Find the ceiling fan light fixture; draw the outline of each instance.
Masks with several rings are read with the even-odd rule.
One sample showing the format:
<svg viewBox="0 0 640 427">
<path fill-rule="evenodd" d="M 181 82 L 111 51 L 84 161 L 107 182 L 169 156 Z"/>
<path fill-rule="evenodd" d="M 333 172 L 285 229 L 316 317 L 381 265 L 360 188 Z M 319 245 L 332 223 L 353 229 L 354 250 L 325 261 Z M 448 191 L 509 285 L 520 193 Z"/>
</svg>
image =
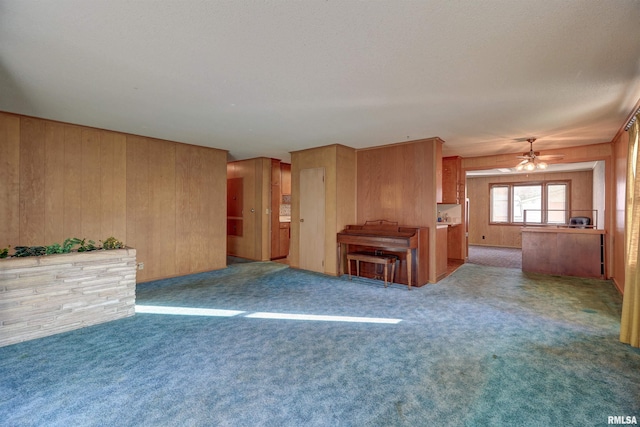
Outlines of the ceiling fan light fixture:
<svg viewBox="0 0 640 427">
<path fill-rule="evenodd" d="M 529 153 L 525 153 L 521 156 L 516 157 L 520 159 L 525 159 L 514 168 L 518 171 L 526 170 L 527 171 L 533 171 L 537 169 L 544 170 L 550 166 L 542 160 L 551 159 L 562 158 L 565 156 L 561 154 L 551 155 L 545 155 L 541 156 L 538 152 L 533 152 L 533 143 L 537 138 L 528 138 L 527 141 L 530 145 L 530 149 Z"/>
</svg>

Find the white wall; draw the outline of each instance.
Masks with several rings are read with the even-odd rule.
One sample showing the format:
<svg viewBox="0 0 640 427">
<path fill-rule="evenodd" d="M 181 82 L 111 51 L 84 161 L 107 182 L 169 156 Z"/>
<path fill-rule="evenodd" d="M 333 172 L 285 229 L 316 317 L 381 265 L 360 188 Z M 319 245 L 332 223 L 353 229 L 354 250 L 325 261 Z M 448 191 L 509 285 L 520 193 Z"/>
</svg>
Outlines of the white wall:
<svg viewBox="0 0 640 427">
<path fill-rule="evenodd" d="M 605 229 L 605 161 L 597 161 L 593 171 L 593 210 L 597 211 L 597 229 Z"/>
</svg>

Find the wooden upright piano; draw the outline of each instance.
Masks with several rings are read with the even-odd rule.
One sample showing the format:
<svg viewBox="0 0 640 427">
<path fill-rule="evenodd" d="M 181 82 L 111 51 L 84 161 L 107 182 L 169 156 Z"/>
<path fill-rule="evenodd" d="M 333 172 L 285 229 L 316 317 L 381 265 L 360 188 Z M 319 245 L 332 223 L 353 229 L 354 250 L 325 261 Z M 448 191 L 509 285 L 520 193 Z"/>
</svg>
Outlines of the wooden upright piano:
<svg viewBox="0 0 640 427">
<path fill-rule="evenodd" d="M 353 251 L 365 251 L 391 253 L 398 256 L 400 264 L 395 282 L 406 284 L 411 288 L 411 286 L 422 286 L 428 282 L 428 228 L 422 227 L 400 226 L 396 223 L 383 220 L 368 221 L 363 225 L 349 225 L 337 235 L 339 275 L 344 274 L 344 266 L 346 254 Z"/>
</svg>

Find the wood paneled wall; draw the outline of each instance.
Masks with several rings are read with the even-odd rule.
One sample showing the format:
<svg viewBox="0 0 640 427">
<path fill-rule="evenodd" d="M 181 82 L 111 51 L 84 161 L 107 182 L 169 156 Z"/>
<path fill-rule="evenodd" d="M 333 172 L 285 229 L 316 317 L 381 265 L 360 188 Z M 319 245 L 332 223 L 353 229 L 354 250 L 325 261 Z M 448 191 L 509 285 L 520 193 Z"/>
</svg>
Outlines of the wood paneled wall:
<svg viewBox="0 0 640 427">
<path fill-rule="evenodd" d="M 621 132 L 614 142 L 614 178 L 613 189 L 615 196 L 615 205 L 612 232 L 612 243 L 613 248 L 610 252 L 612 255 L 612 261 L 609 266 L 612 278 L 620 292 L 624 292 L 625 280 L 625 228 L 626 218 L 625 214 L 626 204 L 626 186 L 629 136 L 628 132 Z"/>
<path fill-rule="evenodd" d="M 584 209 L 589 210 L 593 209 L 592 200 L 592 171 L 582 171 L 578 172 L 554 173 L 538 173 L 532 174 L 467 178 L 467 196 L 469 200 L 469 244 L 511 247 L 521 247 L 521 225 L 489 225 L 489 207 L 490 203 L 489 194 L 490 183 L 509 183 L 534 181 L 539 182 L 556 180 L 560 181 L 571 180 L 571 210 Z M 597 221 L 604 221 L 600 217 Z"/>
<path fill-rule="evenodd" d="M 137 249 L 137 260 L 144 263 L 144 269 L 138 271 L 138 282 L 222 268 L 226 265 L 226 151 L 196 146 L 5 113 L 0 113 L 0 247 L 23 245 L 48 245 L 73 236 L 97 241 L 113 236 Z"/>
<path fill-rule="evenodd" d="M 357 151 L 357 191 L 357 219 L 360 224 L 368 220 L 383 219 L 395 221 L 402 225 L 422 226 L 427 227 L 435 222 L 437 194 L 435 147 L 442 144 L 439 139 L 403 143 Z"/>
<path fill-rule="evenodd" d="M 603 143 L 584 146 L 573 147 L 569 147 L 561 149 L 540 151 L 540 155 L 550 155 L 563 154 L 562 159 L 546 161 L 550 164 L 555 163 L 572 163 L 597 160 L 610 160 L 612 153 L 612 143 Z M 512 168 L 517 162 L 516 156 L 523 153 L 512 153 L 499 155 L 464 158 L 462 160 L 462 166 L 464 171 L 493 169 L 498 168 Z M 528 151 L 528 148 L 522 151 Z"/>
<path fill-rule="evenodd" d="M 425 227 L 429 227 L 429 281 L 433 283 L 437 282 L 436 271 L 436 259 L 437 251 L 436 240 L 437 202 L 441 199 L 442 163 L 442 141 L 439 137 L 372 148 L 357 151 L 357 223 L 363 223 L 368 220 L 384 219 L 397 222 L 401 225 Z"/>
</svg>

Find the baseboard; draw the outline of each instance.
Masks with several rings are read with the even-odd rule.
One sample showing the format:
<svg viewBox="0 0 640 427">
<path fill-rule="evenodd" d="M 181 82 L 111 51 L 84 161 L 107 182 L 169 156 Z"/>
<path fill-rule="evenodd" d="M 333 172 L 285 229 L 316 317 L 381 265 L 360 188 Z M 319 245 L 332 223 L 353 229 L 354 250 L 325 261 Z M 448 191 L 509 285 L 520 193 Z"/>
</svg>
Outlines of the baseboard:
<svg viewBox="0 0 640 427">
<path fill-rule="evenodd" d="M 495 245 L 489 244 L 485 244 L 469 243 L 469 246 L 474 246 L 493 247 L 501 248 L 518 249 L 522 249 L 521 247 L 515 246 Z"/>
<path fill-rule="evenodd" d="M 622 296 L 624 294 L 623 289 L 620 285 L 616 279 L 617 278 L 613 278 L 610 280 L 612 280 L 616 288 Z"/>
</svg>

